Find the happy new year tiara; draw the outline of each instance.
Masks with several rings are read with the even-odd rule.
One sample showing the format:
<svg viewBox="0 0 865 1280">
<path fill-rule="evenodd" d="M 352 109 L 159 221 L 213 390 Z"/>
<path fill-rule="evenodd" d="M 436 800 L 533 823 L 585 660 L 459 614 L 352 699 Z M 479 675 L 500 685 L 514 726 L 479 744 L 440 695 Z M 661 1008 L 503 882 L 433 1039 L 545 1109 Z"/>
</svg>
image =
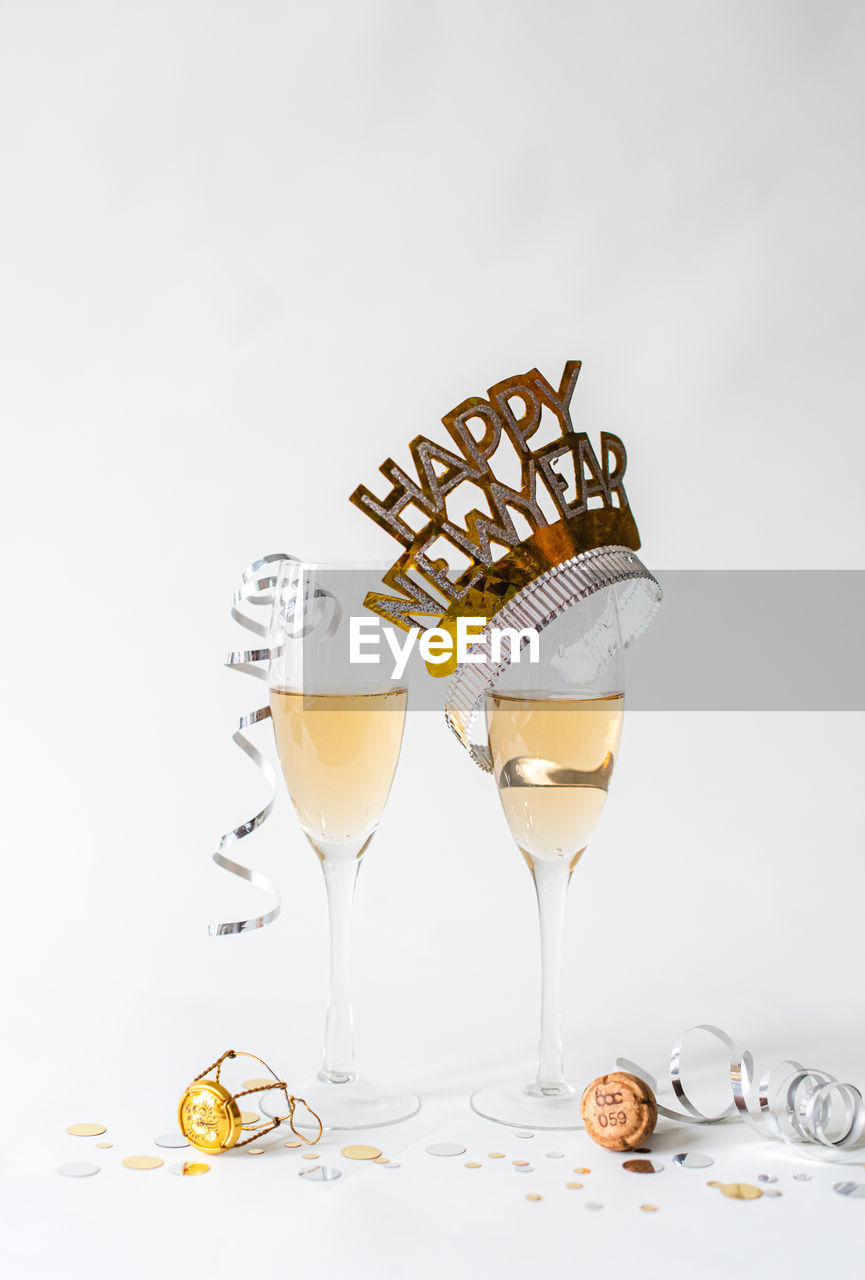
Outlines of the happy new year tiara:
<svg viewBox="0 0 865 1280">
<path fill-rule="evenodd" d="M 623 483 L 628 458 L 619 436 L 601 431 L 599 457 L 584 432 L 574 432 L 569 409 L 582 362 L 567 361 L 557 390 L 536 368 L 493 385 L 486 398 L 470 397 L 441 419 L 458 453 L 419 435 L 409 445 L 417 477 L 413 478 L 390 458 L 378 468 L 392 486 L 381 500 L 361 484 L 350 500 L 403 545 L 404 552 L 383 577 L 383 585 L 398 594 L 367 593 L 364 606 L 404 631 L 428 618 L 453 636 L 460 616 L 485 617 L 488 627 L 472 648 L 473 664 L 427 664 L 432 675 L 453 675 L 445 707 L 448 723 L 481 767 L 490 767 L 485 743 L 472 743 L 472 731 L 485 695 L 509 659 L 493 662 L 488 635 L 494 626 L 544 627 L 581 599 L 605 587 L 616 587 L 623 640 L 627 644 L 649 623 L 661 599 L 660 587 L 634 553 L 641 544 Z M 461 527 L 451 516 L 458 493 L 485 500 L 486 510 L 471 506 Z M 515 456 L 520 468 L 518 487 L 505 482 L 502 477 Z M 541 445 L 533 438 L 545 435 L 548 418 L 555 423 L 559 434 Z M 507 438 L 514 452 L 498 453 Z M 515 516 L 528 532 L 519 533 Z"/>
</svg>

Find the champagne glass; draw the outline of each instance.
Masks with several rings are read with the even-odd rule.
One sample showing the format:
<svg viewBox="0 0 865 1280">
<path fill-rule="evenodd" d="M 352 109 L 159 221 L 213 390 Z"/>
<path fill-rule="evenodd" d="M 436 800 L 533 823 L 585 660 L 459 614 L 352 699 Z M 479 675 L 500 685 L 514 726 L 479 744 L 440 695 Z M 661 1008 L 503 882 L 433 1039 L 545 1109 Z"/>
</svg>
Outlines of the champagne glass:
<svg viewBox="0 0 865 1280">
<path fill-rule="evenodd" d="M 356 1068 L 350 990 L 350 937 L 354 889 L 359 868 L 382 816 L 399 758 L 407 701 L 407 689 L 389 679 L 385 664 L 375 665 L 367 652 L 360 662 L 351 660 L 351 618 L 365 616 L 362 604 L 367 590 L 380 588 L 384 565 L 306 563 L 287 559 L 280 566 L 274 597 L 270 635 L 270 707 L 280 765 L 299 822 L 319 861 L 325 879 L 330 927 L 330 988 L 322 1064 L 316 1080 L 300 1092 L 329 1128 L 354 1129 L 395 1123 L 415 1114 L 421 1103 L 411 1091 L 385 1091 L 359 1076 Z"/>
<path fill-rule="evenodd" d="M 527 650 L 508 666 L 487 699 L 487 721 L 494 779 L 509 828 L 532 876 L 538 901 L 541 947 L 541 1033 L 536 1078 L 485 1087 L 474 1093 L 470 1105 L 482 1116 L 505 1124 L 536 1129 L 581 1127 L 578 1093 L 565 1077 L 560 1004 L 563 930 L 569 880 L 600 820 L 619 746 L 624 708 L 623 651 L 615 589 L 605 589 L 580 602 L 541 633 L 538 662 L 527 662 Z"/>
</svg>

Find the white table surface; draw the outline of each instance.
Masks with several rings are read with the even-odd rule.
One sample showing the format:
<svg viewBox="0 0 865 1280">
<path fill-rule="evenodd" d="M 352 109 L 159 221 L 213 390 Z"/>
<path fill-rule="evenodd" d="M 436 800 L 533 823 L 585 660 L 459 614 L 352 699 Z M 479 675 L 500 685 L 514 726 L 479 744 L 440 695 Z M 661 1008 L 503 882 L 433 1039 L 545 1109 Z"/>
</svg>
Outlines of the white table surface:
<svg viewBox="0 0 865 1280">
<path fill-rule="evenodd" d="M 407 1123 L 361 1134 L 328 1133 L 320 1145 L 322 1162 L 341 1170 L 339 1180 L 318 1184 L 298 1176 L 302 1152 L 283 1148 L 284 1133 L 265 1140 L 262 1157 L 239 1151 L 211 1159 L 207 1176 L 177 1178 L 167 1166 L 195 1153 L 156 1148 L 151 1137 L 173 1123 L 169 1107 L 157 1115 L 149 1097 L 128 1095 L 113 1107 L 83 1108 L 107 1123 L 112 1150 L 95 1150 L 95 1140 L 66 1136 L 61 1122 L 83 1111 L 71 1105 L 31 1116 L 28 1137 L 19 1132 L 0 1165 L 4 1227 L 1 1254 L 9 1276 L 197 1274 L 283 1276 L 287 1269 L 324 1275 L 517 1276 L 526 1272 L 567 1275 L 577 1266 L 615 1276 L 631 1274 L 716 1276 L 778 1274 L 806 1278 L 827 1267 L 832 1275 L 853 1274 L 861 1251 L 864 1204 L 833 1193 L 832 1182 L 858 1173 L 804 1160 L 733 1125 L 708 1131 L 662 1123 L 649 1145 L 664 1167 L 658 1175 L 631 1175 L 621 1168 L 625 1156 L 601 1150 L 582 1132 L 538 1132 L 528 1141 L 469 1112 L 464 1100 L 451 1091 L 432 1099 Z M 749 1202 L 728 1199 L 705 1185 L 708 1179 L 755 1182 L 759 1173 L 776 1174 L 780 1197 Z M 343 1158 L 339 1149 L 351 1140 L 373 1143 L 401 1166 L 396 1170 Z M 98 1176 L 79 1179 L 59 1177 L 53 1166 L 68 1159 L 91 1159 L 101 1167 Z M 709 1169 L 689 1170 L 672 1165 L 673 1153 L 690 1149 L 710 1154 L 716 1162 Z M 156 1154 L 167 1161 L 158 1171 L 130 1171 L 119 1163 L 126 1154 Z M 464 1143 L 466 1155 L 434 1158 L 424 1150 L 430 1140 Z M 534 1172 L 519 1174 L 510 1161 L 529 1158 Z M 656 1204 L 658 1213 L 641 1212 L 640 1204 Z M 582 1190 L 565 1188 L 566 1181 L 583 1182 Z M 588 1200 L 604 1204 L 598 1212 L 586 1208 Z M 811 1181 L 796 1181 L 795 1172 L 808 1172 Z M 547 1158 L 547 1151 L 563 1151 L 564 1159 Z M 540 1203 L 525 1199 L 528 1192 L 540 1193 Z M 489 1159 L 492 1150 L 505 1152 L 505 1159 Z M 478 1170 L 464 1167 L 469 1159 L 481 1162 Z"/>
</svg>

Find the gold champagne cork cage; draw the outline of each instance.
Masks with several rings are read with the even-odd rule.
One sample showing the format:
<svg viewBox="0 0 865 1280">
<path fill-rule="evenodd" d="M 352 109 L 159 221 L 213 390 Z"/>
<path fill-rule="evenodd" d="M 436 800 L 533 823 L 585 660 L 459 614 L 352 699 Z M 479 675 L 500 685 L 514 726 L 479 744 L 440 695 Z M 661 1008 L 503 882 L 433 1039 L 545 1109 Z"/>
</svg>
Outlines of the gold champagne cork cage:
<svg viewBox="0 0 865 1280">
<path fill-rule="evenodd" d="M 195 1148 L 214 1154 L 236 1147 L 242 1147 L 261 1138 L 287 1120 L 292 1131 L 304 1144 L 313 1145 L 320 1140 L 323 1132 L 322 1121 L 303 1099 L 290 1094 L 286 1083 L 280 1080 L 265 1061 L 251 1053 L 229 1049 L 202 1071 L 185 1090 L 178 1105 L 178 1120 L 183 1135 Z M 243 1125 L 238 1098 L 279 1088 L 285 1095 L 288 1109 L 286 1115 L 276 1116 L 256 1127 L 248 1137 L 238 1141 Z M 274 1076 L 274 1085 L 256 1085 L 233 1094 L 220 1080 L 222 1064 L 237 1057 L 248 1057 L 259 1063 Z M 299 1103 L 318 1123 L 318 1134 L 314 1139 L 306 1138 L 294 1125 L 294 1112 Z M 215 1071 L 214 1079 L 205 1079 L 211 1071 Z"/>
</svg>

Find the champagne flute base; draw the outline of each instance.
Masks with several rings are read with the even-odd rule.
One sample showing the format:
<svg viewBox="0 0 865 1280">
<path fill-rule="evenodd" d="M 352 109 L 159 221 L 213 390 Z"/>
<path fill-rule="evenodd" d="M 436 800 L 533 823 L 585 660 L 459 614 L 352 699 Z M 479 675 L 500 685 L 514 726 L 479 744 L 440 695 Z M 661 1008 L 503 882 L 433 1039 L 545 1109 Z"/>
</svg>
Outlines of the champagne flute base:
<svg viewBox="0 0 865 1280">
<path fill-rule="evenodd" d="M 511 1127 L 538 1129 L 584 1129 L 579 1110 L 580 1094 L 570 1085 L 562 1085 L 557 1092 L 542 1092 L 534 1082 L 527 1083 L 522 1079 L 480 1088 L 471 1096 L 470 1106 L 480 1116 Z"/>
<path fill-rule="evenodd" d="M 326 1129 L 354 1130 L 372 1128 L 398 1123 L 416 1114 L 421 1105 L 418 1096 L 407 1090 L 388 1090 L 359 1077 L 343 1084 L 317 1078 L 298 1090 L 296 1096 L 305 1100 L 315 1113 L 319 1115 Z M 284 1095 L 274 1092 L 264 1095 L 260 1105 L 261 1112 L 270 1117 L 285 1111 Z M 302 1107 L 298 1107 L 295 1116 L 295 1126 L 300 1129 L 317 1129 L 315 1122 L 307 1115 Z"/>
</svg>

